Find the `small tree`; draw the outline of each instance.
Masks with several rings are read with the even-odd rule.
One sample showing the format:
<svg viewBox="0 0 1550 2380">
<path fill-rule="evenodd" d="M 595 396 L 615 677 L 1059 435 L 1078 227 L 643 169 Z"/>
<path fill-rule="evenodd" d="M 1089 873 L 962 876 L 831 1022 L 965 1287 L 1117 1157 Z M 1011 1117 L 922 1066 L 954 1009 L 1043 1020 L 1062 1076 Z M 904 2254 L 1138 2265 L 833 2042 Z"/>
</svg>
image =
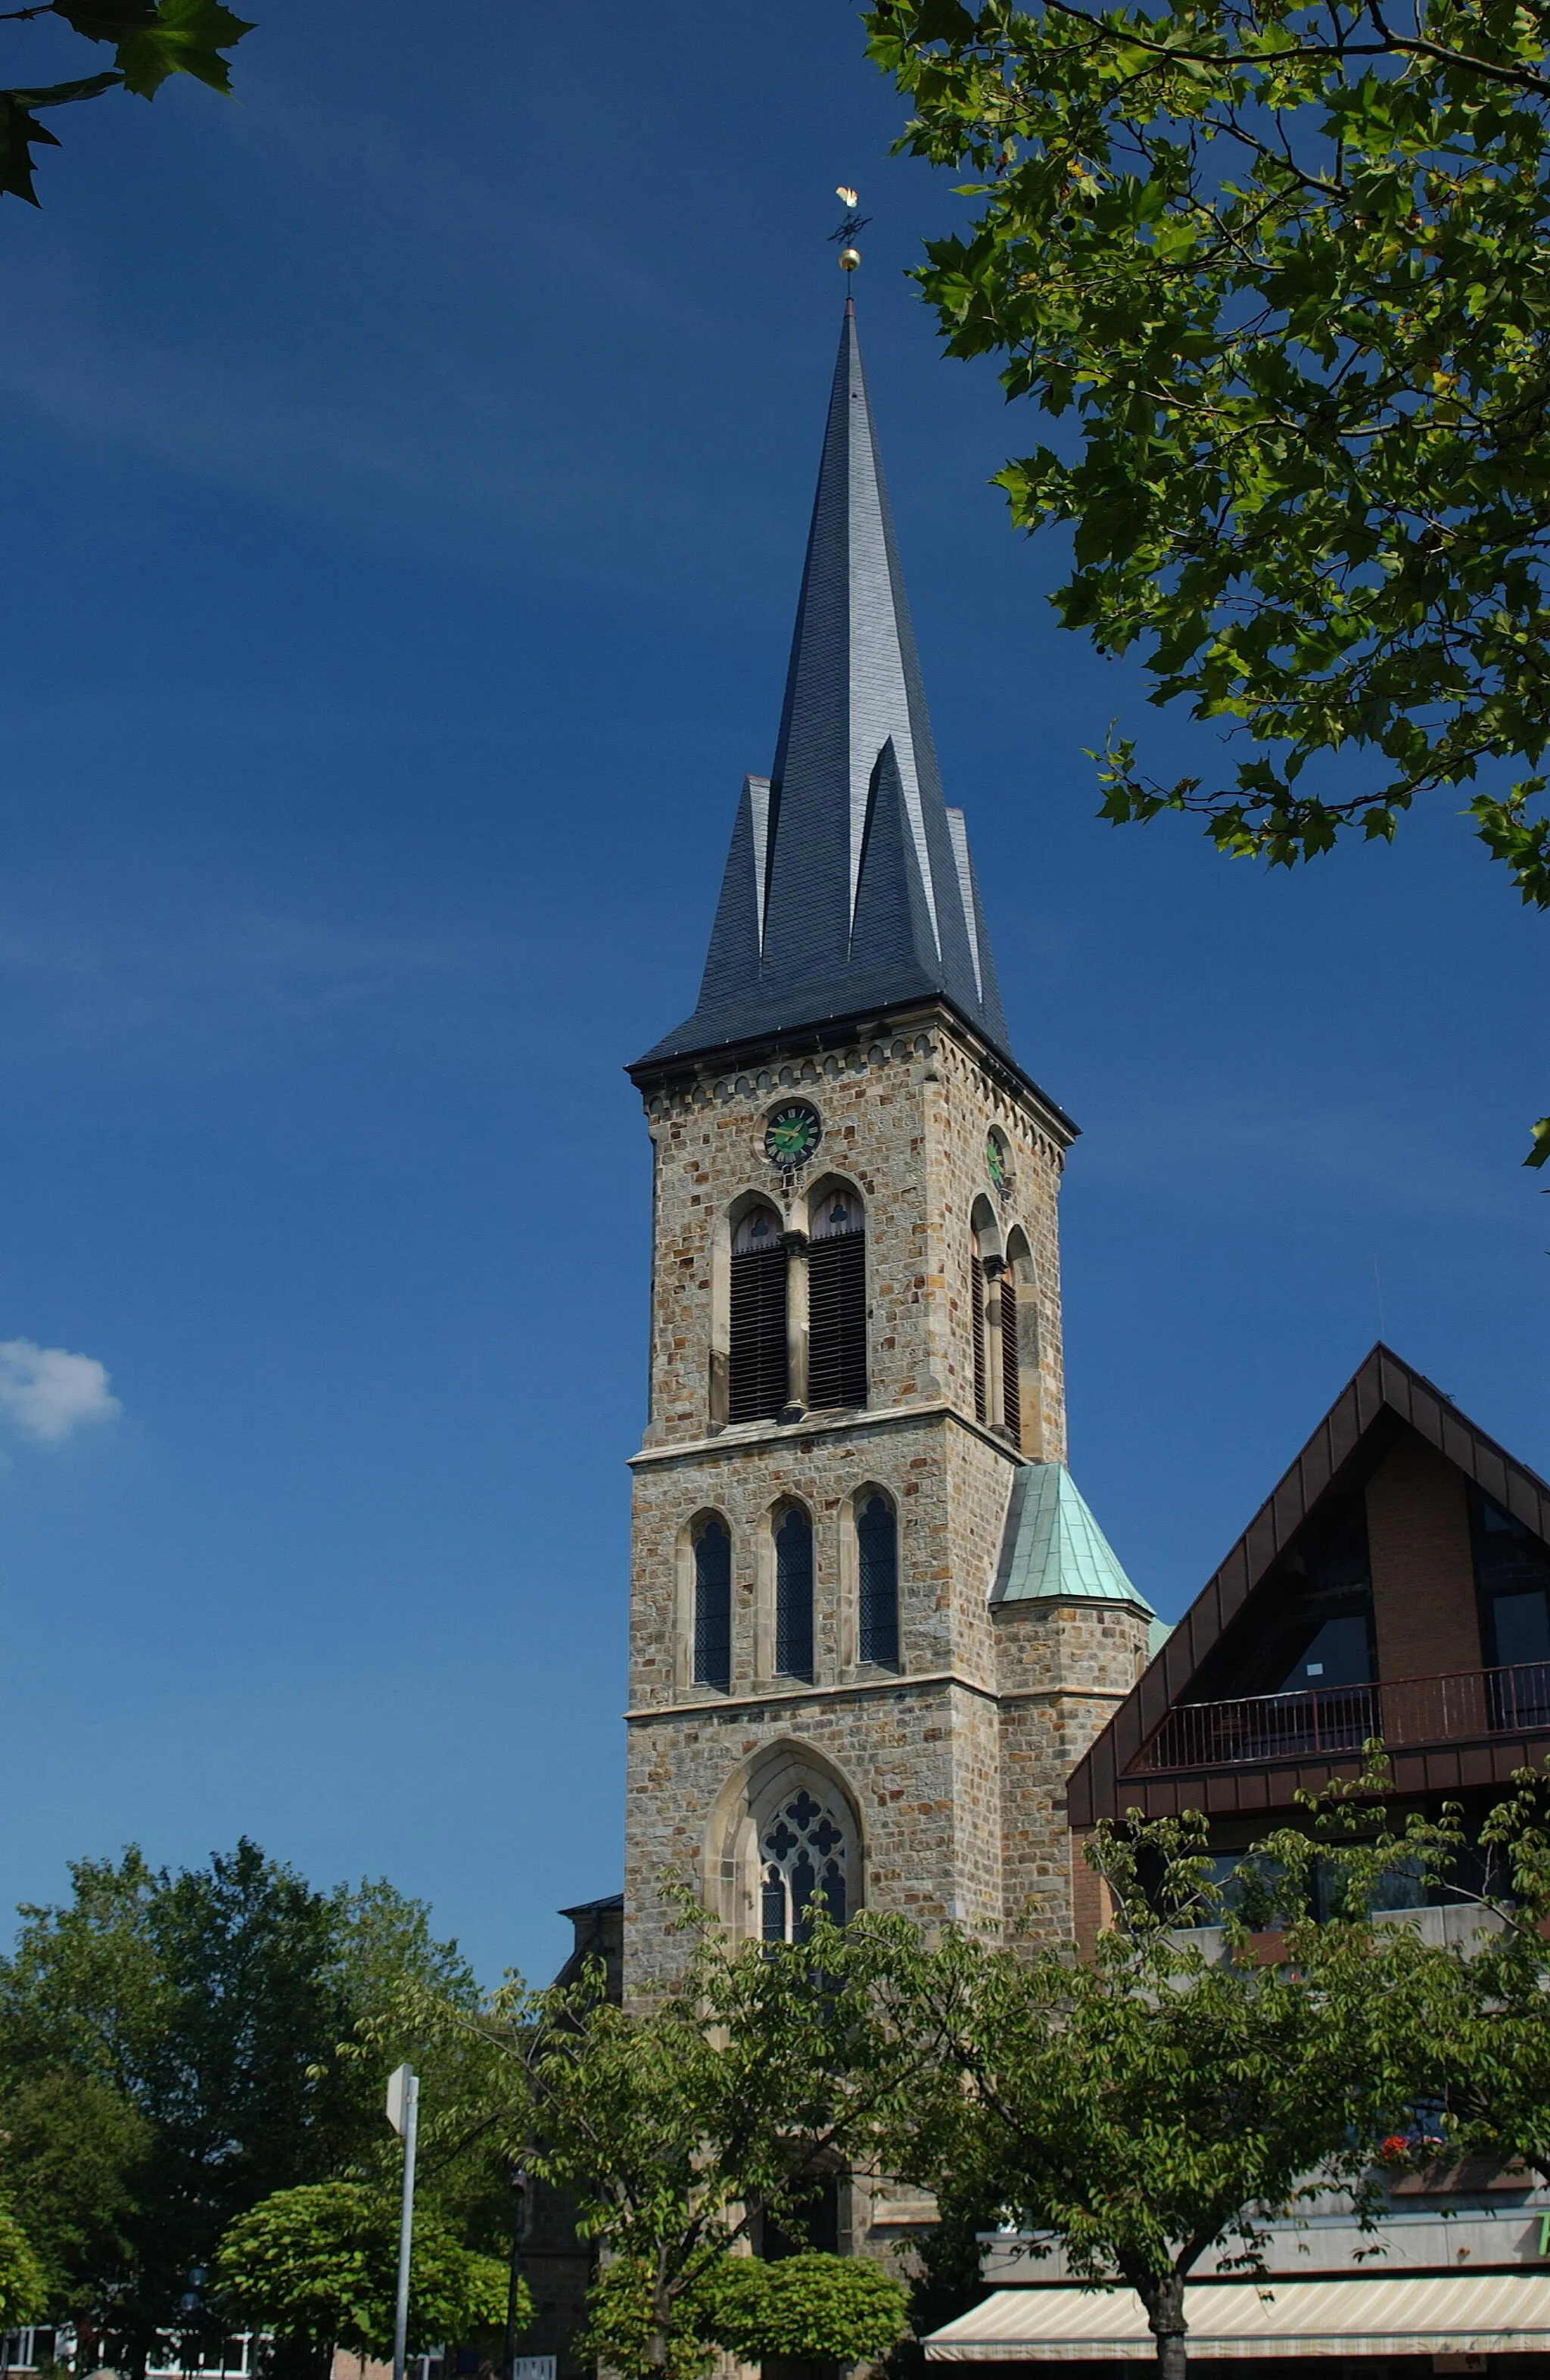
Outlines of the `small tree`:
<svg viewBox="0 0 1550 2380">
<path fill-rule="evenodd" d="M 904 2022 L 894 2001 L 913 1931 L 863 1919 L 842 1931 L 821 1920 L 805 1944 L 733 1946 L 686 1900 L 680 1903 L 690 1951 L 676 1980 L 638 2014 L 606 2004 L 596 1970 L 576 1985 L 531 1997 L 506 1996 L 489 2029 L 505 2043 L 535 2130 L 534 2168 L 575 2199 L 582 2233 L 599 2241 L 609 2258 L 589 2300 L 589 2348 L 629 2380 L 682 2380 L 704 2367 L 729 2323 L 746 2339 L 767 2317 L 769 2334 L 823 2336 L 841 2361 L 868 2354 L 885 2322 L 873 2283 L 833 2282 L 829 2259 L 792 2259 L 803 2271 L 757 2304 L 727 2281 L 733 2249 L 757 2241 L 767 2219 L 797 2235 L 826 2180 L 866 2162 L 874 2138 L 899 2130 L 910 2101 L 926 2087 L 941 2046 L 915 2013 Z"/>
<path fill-rule="evenodd" d="M 866 2258 L 803 2252 L 769 2264 L 745 2257 L 729 2258 L 711 2306 L 715 2340 L 747 2363 L 773 2359 L 818 2362 L 878 2362 L 891 2351 L 908 2329 L 907 2293 L 902 2283 Z"/>
<path fill-rule="evenodd" d="M 1362 2221 L 1376 2219 L 1370 2147 L 1404 2106 L 1404 2080 L 1363 2065 L 1377 2028 L 1356 2022 L 1374 2000 L 1369 1924 L 1297 1925 L 1285 1937 L 1286 1958 L 1265 1961 L 1250 1933 L 1244 1894 L 1295 1864 L 1301 1854 L 1263 1849 L 1224 1889 L 1205 1855 L 1203 1818 L 1101 1828 L 1096 1856 L 1119 1904 L 1119 1923 L 1101 1937 L 1091 1961 L 1049 1949 L 1030 1958 L 960 1937 L 908 1952 L 895 1995 L 926 2034 L 954 2033 L 939 2089 L 915 2106 L 891 2153 L 897 2170 L 934 2189 L 949 2219 L 994 2212 L 1034 2236 L 1033 2255 L 1061 2250 L 1079 2280 L 1128 2282 L 1144 2307 L 1164 2380 L 1180 2380 L 1186 2367 L 1185 2282 L 1208 2249 L 1228 2247 L 1227 2265 L 1261 2270 L 1268 2223 L 1314 2190 L 1349 2182 Z M 1207 1919 L 1220 1924 L 1220 1946 L 1194 1933 Z M 1322 1854 L 1309 1842 L 1303 1870 Z"/>
<path fill-rule="evenodd" d="M 281 2191 L 234 2222 L 221 2243 L 215 2265 L 222 2300 L 233 2319 L 272 2331 L 292 2350 L 291 2362 L 322 2373 L 335 2346 L 379 2360 L 393 2353 L 399 2212 L 391 2197 L 357 2183 L 331 2182 Z M 417 2210 L 411 2258 L 409 2316 L 412 2352 L 499 2330 L 506 2316 L 507 2273 L 500 2262 L 463 2248 L 442 2224 Z M 531 2320 L 531 2301 L 525 2301 L 522 2318 Z"/>
</svg>

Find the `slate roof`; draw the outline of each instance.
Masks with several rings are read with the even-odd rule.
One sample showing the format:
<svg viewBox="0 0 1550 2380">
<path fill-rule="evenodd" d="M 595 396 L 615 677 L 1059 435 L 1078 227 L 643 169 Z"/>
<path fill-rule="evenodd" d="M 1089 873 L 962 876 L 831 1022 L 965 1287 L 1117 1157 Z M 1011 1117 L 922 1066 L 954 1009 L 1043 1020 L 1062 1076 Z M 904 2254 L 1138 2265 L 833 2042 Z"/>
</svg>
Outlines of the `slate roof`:
<svg viewBox="0 0 1550 2380">
<path fill-rule="evenodd" d="M 1014 1475 L 997 1577 L 990 1599 L 995 1604 L 1037 1600 L 1109 1600 L 1130 1604 L 1155 1618 L 1150 1605 L 1127 1576 L 1066 1467 L 1054 1462 L 1022 1463 Z"/>
<path fill-rule="evenodd" d="M 1007 1028 L 962 813 L 946 808 L 858 344 L 854 302 L 846 300 L 779 735 L 770 777 L 745 779 L 697 1006 L 690 1018 L 647 1054 L 642 1065 L 933 995 L 943 996 L 1009 1057 Z"/>
</svg>

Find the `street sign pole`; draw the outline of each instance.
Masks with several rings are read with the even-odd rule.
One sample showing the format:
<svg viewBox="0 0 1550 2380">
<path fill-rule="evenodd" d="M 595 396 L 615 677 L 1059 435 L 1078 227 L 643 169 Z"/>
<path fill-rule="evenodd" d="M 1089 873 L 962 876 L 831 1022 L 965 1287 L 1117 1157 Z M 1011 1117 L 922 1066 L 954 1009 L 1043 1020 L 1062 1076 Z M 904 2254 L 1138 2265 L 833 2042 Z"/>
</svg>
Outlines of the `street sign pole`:
<svg viewBox="0 0 1550 2380">
<path fill-rule="evenodd" d="M 386 2106 L 387 2119 L 404 2140 L 404 2162 L 394 2339 L 394 2380 L 406 2380 L 406 2352 L 418 2124 L 418 2080 L 406 2063 L 395 2070 L 388 2082 Z"/>
</svg>

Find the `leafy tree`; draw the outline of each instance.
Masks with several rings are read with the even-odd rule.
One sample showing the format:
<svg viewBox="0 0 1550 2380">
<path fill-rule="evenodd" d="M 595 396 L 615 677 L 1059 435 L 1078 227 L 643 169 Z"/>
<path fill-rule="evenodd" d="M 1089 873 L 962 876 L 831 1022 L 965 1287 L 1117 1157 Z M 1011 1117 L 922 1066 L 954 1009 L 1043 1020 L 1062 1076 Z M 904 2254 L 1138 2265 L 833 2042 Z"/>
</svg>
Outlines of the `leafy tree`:
<svg viewBox="0 0 1550 2380">
<path fill-rule="evenodd" d="M 323 1894 L 246 1841 L 198 1870 L 152 1872 L 139 1852 L 73 1867 L 71 1900 L 57 1908 L 27 1908 L 14 1955 L 0 1963 L 0 2182 L 26 2204 L 48 2274 L 52 2310 L 89 2321 L 127 2367 L 141 2366 L 159 2333 L 172 2328 L 207 2344 L 217 2318 L 208 2308 L 186 2309 L 191 2271 L 212 2265 L 220 2237 L 235 2219 L 279 2190 L 343 2178 L 387 2180 L 394 2147 L 380 2112 L 386 2072 L 418 2045 L 391 2016 L 405 1976 L 454 2002 L 478 1999 L 472 1978 L 454 1946 L 434 1941 L 423 1909 L 379 1883 Z M 466 2154 L 440 2171 L 430 2155 L 426 2209 L 482 2246 L 475 2216 L 493 2192 L 489 2173 Z M 507 2200 L 484 2228 L 503 2243 Z M 435 2070 L 450 2103 L 455 2059 Z M 432 2151 L 445 2110 L 426 2127 Z"/>
<path fill-rule="evenodd" d="M 1538 763 L 1550 738 L 1545 571 L 1550 527 L 1550 6 L 1542 0 L 873 0 L 869 53 L 914 103 L 903 146 L 968 175 L 976 212 L 967 235 L 929 242 L 919 278 L 955 356 L 1001 355 L 1006 390 L 1074 423 L 999 474 L 1016 525 L 1073 531 L 1073 570 L 1054 601 L 1062 622 L 1108 653 L 1141 647 L 1157 703 L 1186 700 L 1195 719 L 1235 722 L 1254 747 L 1226 783 L 1191 776 L 1162 785 L 1139 771 L 1132 741 L 1111 737 L 1102 760 L 1103 814 L 1120 821 L 1175 808 L 1201 814 L 1219 848 L 1288 866 L 1326 849 L 1346 828 L 1387 839 L 1418 794 L 1469 785 L 1476 832 L 1529 904 L 1550 906 L 1550 822 L 1538 773 L 1502 789 L 1496 763 Z M 1359 777 L 1304 771 L 1348 747 L 1371 758 Z M 1527 1161 L 1550 1159 L 1550 1118 Z"/>
<path fill-rule="evenodd" d="M 21 2075 L 0 2092 L 0 2191 L 26 2204 L 29 2233 L 46 2278 L 46 2309 L 57 2317 L 90 2319 L 98 2299 L 98 2276 L 122 2273 L 131 2255 L 130 2229 L 136 2207 L 135 2191 L 152 2140 L 151 2127 L 130 2098 L 100 2074 L 61 2066 Z"/>
<path fill-rule="evenodd" d="M 1208 2248 L 1226 2241 L 1251 2265 L 1262 2254 L 1266 2219 L 1291 2205 L 1314 2179 L 1325 2187 L 1350 2168 L 1353 2082 L 1332 2056 L 1331 2023 L 1299 1970 L 1235 1960 L 1218 1965 L 1160 1923 L 1104 1935 L 1090 1963 L 1047 1952 L 1030 1961 L 962 1938 L 947 1943 L 921 1972 L 925 1994 L 939 1988 L 932 1966 L 965 2009 L 953 2062 L 968 2089 L 947 2088 L 897 2152 L 903 2171 L 935 2188 L 945 2208 L 992 2206 L 1021 2228 L 1063 2246 L 1068 2267 L 1078 2279 L 1128 2282 L 1145 2308 L 1164 2380 L 1177 2380 L 1186 2367 L 1184 2283 Z"/>
<path fill-rule="evenodd" d="M 38 0 L 38 4 L 2 12 L 0 21 L 58 20 L 87 41 L 114 48 L 114 67 L 84 78 L 42 86 L 0 89 L 0 191 L 40 204 L 34 187 L 35 149 L 60 146 L 57 136 L 39 120 L 37 112 L 90 99 L 118 88 L 151 101 L 169 77 L 184 72 L 224 94 L 230 91 L 229 65 L 221 53 L 233 47 L 253 27 L 214 0 Z"/>
<path fill-rule="evenodd" d="M 290 2359 L 295 2369 L 325 2374 L 336 2345 L 367 2358 L 386 2359 L 393 2351 L 400 2211 L 391 2195 L 357 2183 L 336 2181 L 282 2190 L 236 2219 L 222 2240 L 215 2265 L 224 2309 L 236 2322 L 267 2328 L 299 2352 Z M 507 2313 L 507 2272 L 501 2263 L 466 2249 L 432 2215 L 417 2206 L 410 2266 L 410 2352 L 499 2330 Z M 524 2289 L 523 2320 L 531 2320 L 531 2303 Z"/>
<path fill-rule="evenodd" d="M 589 2299 L 587 2350 L 632 2380 L 689 2380 L 708 2364 L 723 2323 L 752 2321 L 752 2301 L 733 2306 L 723 2287 L 733 2251 L 759 2239 L 767 2223 L 797 2236 L 826 2181 L 862 2162 L 880 2124 L 898 2124 L 937 2057 L 937 2045 L 893 2009 L 897 1944 L 888 1931 L 860 1922 L 842 1932 L 820 1922 L 805 1945 L 732 1944 L 685 1900 L 688 1955 L 673 1982 L 637 2013 L 607 2004 L 595 1968 L 575 1984 L 536 1995 L 503 1994 L 479 2029 L 507 2058 L 506 2098 L 532 2130 L 531 2168 L 575 2201 L 581 2235 L 599 2240 L 609 2257 Z M 811 2291 L 810 2324 L 833 2339 L 852 2323 L 843 2360 L 866 2353 L 881 2323 L 878 2301 L 843 2296 L 827 2284 Z M 769 2299 L 769 2323 L 797 2325 L 794 2295 Z"/>
<path fill-rule="evenodd" d="M 47 2293 L 47 2276 L 23 2228 L 9 2209 L 0 2205 L 0 2329 L 37 2321 L 44 2310 Z"/>
<path fill-rule="evenodd" d="M 1550 1772 L 1525 1772 L 1483 1827 L 1481 1849 L 1497 1863 L 1499 1891 L 1479 1900 L 1479 1869 L 1456 1806 L 1390 1826 L 1381 1800 L 1387 1783 L 1381 1746 L 1372 1745 L 1362 1776 L 1305 1802 L 1300 1822 L 1267 1834 L 1223 1878 L 1207 1854 L 1205 1817 L 1100 1826 L 1093 1856 L 1115 1900 L 1116 1920 L 1086 1963 L 1052 1949 L 1030 1957 L 953 1936 L 933 1949 L 898 1936 L 892 2004 L 920 2034 L 946 2043 L 938 2090 L 921 2094 L 894 2141 L 878 2144 L 897 2171 L 936 2189 L 951 2229 L 1006 2217 L 1034 2236 L 1034 2255 L 1059 2247 L 1078 2279 L 1126 2281 L 1145 2306 L 1161 2373 L 1177 2380 L 1187 2366 L 1185 2283 L 1209 2247 L 1225 2268 L 1262 2271 L 1268 2223 L 1316 2190 L 1344 2186 L 1364 2228 L 1383 2219 L 1387 2166 L 1484 2152 L 1550 2167 L 1550 2043 L 1544 2012 L 1550 1984 Z M 1472 1940 L 1442 1945 L 1385 1906 L 1396 1873 L 1423 1900 L 1454 1896 L 1480 1911 Z"/>
<path fill-rule="evenodd" d="M 908 2327 L 907 2293 L 902 2284 L 869 2259 L 814 2252 L 801 2252 L 769 2263 L 748 2257 L 728 2258 L 712 2310 L 716 2341 L 750 2364 L 774 2359 L 820 2362 L 878 2362 L 897 2346 Z"/>
</svg>

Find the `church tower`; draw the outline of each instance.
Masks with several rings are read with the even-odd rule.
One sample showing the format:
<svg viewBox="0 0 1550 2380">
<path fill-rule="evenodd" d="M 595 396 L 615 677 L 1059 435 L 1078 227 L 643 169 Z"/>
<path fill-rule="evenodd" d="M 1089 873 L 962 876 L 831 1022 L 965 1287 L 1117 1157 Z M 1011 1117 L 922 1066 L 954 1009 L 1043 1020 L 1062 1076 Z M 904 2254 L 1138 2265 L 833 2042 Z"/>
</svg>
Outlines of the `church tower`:
<svg viewBox="0 0 1550 2380">
<path fill-rule="evenodd" d="M 649 1415 L 635 1476 L 624 1987 L 646 1993 L 681 1952 L 659 1890 L 665 1873 L 688 1880 L 739 1936 L 790 1937 L 816 1901 L 842 1918 L 865 1905 L 995 1932 L 1033 1919 L 1043 1937 L 1071 1932 L 1073 1877 L 1063 1801 L 1065 1777 L 1135 1680 L 1150 1619 L 1067 1474 L 1056 1195 L 1074 1126 L 1013 1058 L 962 812 L 945 806 L 860 355 L 854 305 L 846 303 L 773 770 L 745 781 L 696 1012 L 630 1070 L 644 1099 L 655 1156 Z"/>
</svg>

